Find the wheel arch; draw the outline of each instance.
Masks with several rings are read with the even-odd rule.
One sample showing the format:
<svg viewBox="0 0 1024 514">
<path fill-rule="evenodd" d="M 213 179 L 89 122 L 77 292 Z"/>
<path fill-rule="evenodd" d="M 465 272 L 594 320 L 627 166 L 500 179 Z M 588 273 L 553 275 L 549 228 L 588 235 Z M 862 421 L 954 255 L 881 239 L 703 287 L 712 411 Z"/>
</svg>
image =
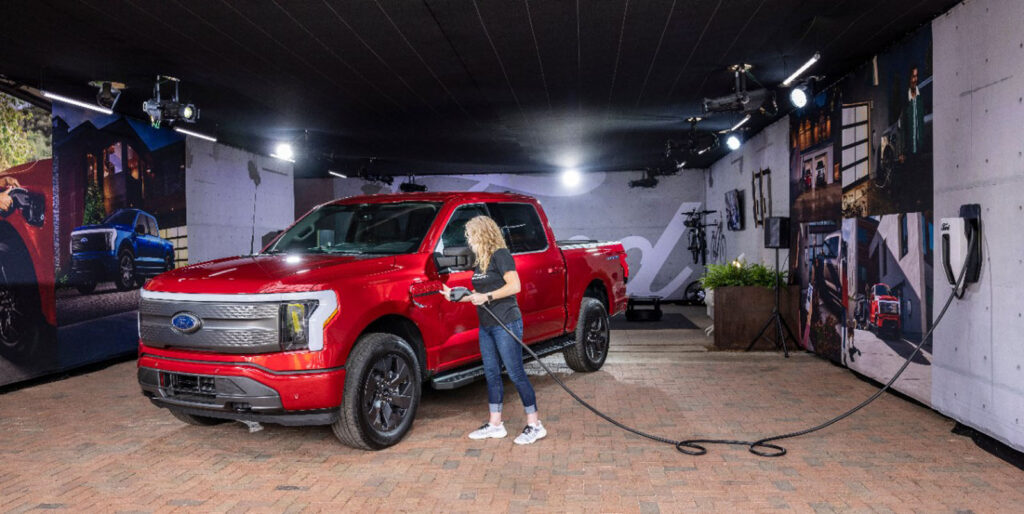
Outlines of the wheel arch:
<svg viewBox="0 0 1024 514">
<path fill-rule="evenodd" d="M 421 375 L 425 380 L 427 376 L 427 367 L 425 346 L 422 334 L 416 324 L 410 319 L 399 314 L 384 314 L 373 320 L 360 332 L 356 340 L 369 333 L 388 333 L 400 337 L 409 342 L 416 354 L 419 364 Z M 357 344 L 353 344 L 348 353 L 351 354 Z"/>
<path fill-rule="evenodd" d="M 587 286 L 583 293 L 583 297 L 590 297 L 601 301 L 607 311 L 611 312 L 609 301 L 610 293 L 608 286 L 602 278 L 594 278 Z"/>
</svg>

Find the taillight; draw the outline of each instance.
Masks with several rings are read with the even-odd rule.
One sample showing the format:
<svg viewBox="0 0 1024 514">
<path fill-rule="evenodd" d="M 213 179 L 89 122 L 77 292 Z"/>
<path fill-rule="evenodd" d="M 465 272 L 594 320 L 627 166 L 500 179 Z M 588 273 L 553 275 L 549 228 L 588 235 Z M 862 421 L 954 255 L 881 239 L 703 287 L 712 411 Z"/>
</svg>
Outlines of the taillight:
<svg viewBox="0 0 1024 514">
<path fill-rule="evenodd" d="M 629 269 L 628 264 L 626 260 L 626 253 L 622 251 L 619 255 L 619 259 L 623 272 L 623 280 L 624 284 L 628 283 L 629 275 Z"/>
</svg>

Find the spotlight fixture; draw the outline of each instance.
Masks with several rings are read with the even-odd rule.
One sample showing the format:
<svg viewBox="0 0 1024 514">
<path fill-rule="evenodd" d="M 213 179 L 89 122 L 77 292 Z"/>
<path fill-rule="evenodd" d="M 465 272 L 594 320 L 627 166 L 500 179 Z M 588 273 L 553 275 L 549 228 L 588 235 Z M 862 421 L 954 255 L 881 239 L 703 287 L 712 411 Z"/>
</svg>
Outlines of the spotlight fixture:
<svg viewBox="0 0 1024 514">
<path fill-rule="evenodd" d="M 345 179 L 348 178 L 347 175 L 340 172 L 335 171 L 331 170 L 328 170 L 328 174 L 329 174 L 336 177 Z"/>
<path fill-rule="evenodd" d="M 659 182 L 656 177 L 657 171 L 651 168 L 645 168 L 642 178 L 628 182 L 628 186 L 631 188 L 653 188 L 657 186 Z"/>
<path fill-rule="evenodd" d="M 410 182 L 403 182 L 399 187 L 402 192 L 410 193 L 415 192 L 423 192 L 427 191 L 427 186 Z"/>
<path fill-rule="evenodd" d="M 217 139 L 215 137 L 192 131 L 180 127 L 176 127 L 173 129 L 177 132 L 194 137 L 212 142 L 217 142 Z"/>
<path fill-rule="evenodd" d="M 109 81 L 92 81 L 88 84 L 98 88 L 96 99 L 98 105 L 110 109 L 114 109 L 123 89 L 126 87 L 124 83 Z"/>
<path fill-rule="evenodd" d="M 797 108 L 801 108 L 806 105 L 808 100 L 805 86 L 801 86 L 792 89 L 790 93 L 790 100 L 793 106 Z"/>
<path fill-rule="evenodd" d="M 578 169 L 574 168 L 569 168 L 562 171 L 561 178 L 563 185 L 570 188 L 578 186 L 582 179 L 582 176 Z"/>
<path fill-rule="evenodd" d="M 787 87 L 791 84 L 803 73 L 820 59 L 820 53 L 816 52 L 810 59 L 801 66 L 792 74 L 781 83 L 781 87 Z"/>
<path fill-rule="evenodd" d="M 739 137 L 735 134 L 731 134 L 726 138 L 726 143 L 727 147 L 731 150 L 736 150 L 741 147 L 741 142 Z"/>
<path fill-rule="evenodd" d="M 733 93 L 715 98 L 704 98 L 702 106 L 704 115 L 719 112 L 737 112 L 748 113 L 771 110 L 764 106 L 773 102 L 774 98 L 773 94 L 764 88 L 752 90 L 747 90 L 747 78 L 750 77 L 756 82 L 749 71 L 753 68 L 750 64 L 737 64 L 727 68 L 734 74 L 735 88 Z"/>
<path fill-rule="evenodd" d="M 403 192 L 409 193 L 416 192 L 423 192 L 427 191 L 427 186 L 422 184 L 417 184 L 415 181 L 415 175 L 409 175 L 408 180 L 405 182 L 400 184 L 399 189 Z"/>
<path fill-rule="evenodd" d="M 294 151 L 291 144 L 286 142 L 276 144 L 274 152 L 269 156 L 279 159 L 294 163 L 295 159 Z"/>
<path fill-rule="evenodd" d="M 52 100 L 76 106 L 82 108 L 102 113 L 108 115 L 113 114 L 113 109 L 84 102 L 60 95 L 46 91 L 42 91 L 43 96 Z"/>
<path fill-rule="evenodd" d="M 179 99 L 179 79 L 167 76 L 158 76 L 154 86 L 154 97 L 143 102 L 143 110 L 149 115 L 151 124 L 155 128 L 159 128 L 163 122 L 173 126 L 176 122 L 183 121 L 189 123 L 195 123 L 199 118 L 199 109 L 192 104 L 182 104 Z M 174 90 L 172 97 L 168 99 L 162 98 L 160 89 L 162 83 L 172 83 Z"/>
</svg>

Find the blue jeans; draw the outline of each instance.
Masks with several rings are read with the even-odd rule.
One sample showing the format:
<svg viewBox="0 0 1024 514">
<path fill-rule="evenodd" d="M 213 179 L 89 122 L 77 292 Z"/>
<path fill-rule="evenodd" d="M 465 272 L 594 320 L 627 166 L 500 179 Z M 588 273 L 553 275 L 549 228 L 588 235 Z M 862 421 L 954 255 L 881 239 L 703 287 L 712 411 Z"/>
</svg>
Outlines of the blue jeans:
<svg viewBox="0 0 1024 514">
<path fill-rule="evenodd" d="M 490 412 L 501 412 L 503 403 L 503 382 L 501 367 L 503 363 L 522 400 L 526 413 L 530 414 L 537 411 L 534 389 L 527 378 L 523 365 L 523 350 L 519 343 L 514 339 L 500 326 L 480 326 L 479 331 L 479 341 L 487 385 Z M 508 328 L 521 339 L 523 332 L 523 324 L 521 319 L 507 324 Z"/>
</svg>

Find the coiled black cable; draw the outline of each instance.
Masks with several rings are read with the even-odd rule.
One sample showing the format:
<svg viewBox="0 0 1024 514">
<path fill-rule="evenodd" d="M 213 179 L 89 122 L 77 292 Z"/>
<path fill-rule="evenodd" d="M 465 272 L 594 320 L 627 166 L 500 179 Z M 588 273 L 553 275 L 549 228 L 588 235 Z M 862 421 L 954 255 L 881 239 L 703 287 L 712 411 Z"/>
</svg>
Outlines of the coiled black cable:
<svg viewBox="0 0 1024 514">
<path fill-rule="evenodd" d="M 551 378 L 575 400 L 598 416 L 623 430 L 651 440 L 675 446 L 678 451 L 685 454 L 695 456 L 705 455 L 707 451 L 706 445 L 713 444 L 747 446 L 749 452 L 762 457 L 780 457 L 788 453 L 785 448 L 771 442 L 802 436 L 824 429 L 852 415 L 874 401 L 888 390 L 901 375 L 929 338 L 946 313 L 954 298 L 959 298 L 957 292 L 962 285 L 967 269 L 966 264 L 961 271 L 953 290 L 935 319 L 931 328 L 927 331 L 899 369 L 890 380 L 871 396 L 856 406 L 839 415 L 820 424 L 806 429 L 768 437 L 752 441 L 720 439 L 693 439 L 675 440 L 647 433 L 628 426 L 610 417 L 588 403 L 570 389 L 543 363 L 538 355 L 531 349 L 494 314 L 486 304 L 481 305 L 490 316 L 529 353 Z M 976 232 L 971 231 L 968 246 L 972 248 L 976 243 Z"/>
</svg>

